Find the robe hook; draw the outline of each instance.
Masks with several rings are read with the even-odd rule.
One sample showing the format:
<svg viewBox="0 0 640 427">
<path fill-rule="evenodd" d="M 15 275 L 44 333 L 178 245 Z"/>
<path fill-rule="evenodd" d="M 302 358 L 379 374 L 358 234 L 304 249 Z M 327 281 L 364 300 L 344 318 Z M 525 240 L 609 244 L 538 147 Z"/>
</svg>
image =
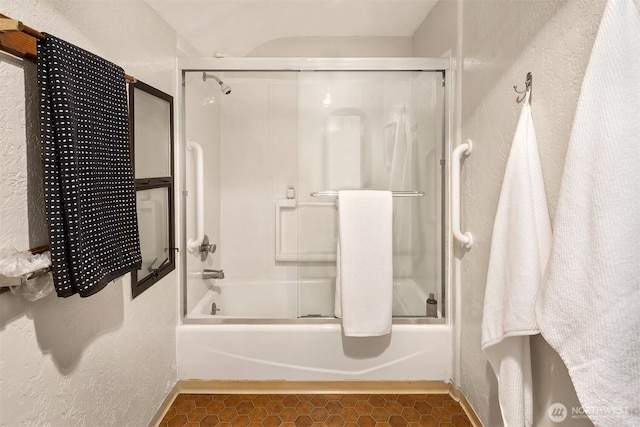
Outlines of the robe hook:
<svg viewBox="0 0 640 427">
<path fill-rule="evenodd" d="M 524 99 L 527 93 L 530 93 L 532 88 L 532 73 L 528 72 L 526 76 L 525 85 L 525 89 L 522 91 L 518 90 L 517 84 L 513 86 L 513 87 L 516 93 L 521 94 L 524 96 L 518 98 L 516 102 L 522 102 Z M 530 96 L 529 100 L 530 98 L 531 100 L 531 94 Z"/>
</svg>

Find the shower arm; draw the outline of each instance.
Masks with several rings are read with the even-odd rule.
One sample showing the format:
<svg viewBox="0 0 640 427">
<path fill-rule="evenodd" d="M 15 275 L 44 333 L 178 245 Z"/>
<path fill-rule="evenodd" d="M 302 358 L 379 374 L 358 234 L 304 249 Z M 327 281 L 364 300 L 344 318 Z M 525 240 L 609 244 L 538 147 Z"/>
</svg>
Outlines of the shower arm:
<svg viewBox="0 0 640 427">
<path fill-rule="evenodd" d="M 223 83 L 220 78 L 212 74 L 208 74 L 205 72 L 203 72 L 203 76 L 202 77 L 203 81 L 205 81 L 208 79 L 206 78 L 211 78 L 215 79 L 218 83 L 218 84 L 222 85 Z"/>
<path fill-rule="evenodd" d="M 204 237 L 204 179 L 203 175 L 204 169 L 203 150 L 200 144 L 188 138 L 187 144 L 187 148 L 195 153 L 196 166 L 195 170 L 196 176 L 196 228 L 195 232 L 196 235 L 194 239 L 189 239 L 187 246 L 189 252 L 193 252 L 201 247 Z"/>
</svg>

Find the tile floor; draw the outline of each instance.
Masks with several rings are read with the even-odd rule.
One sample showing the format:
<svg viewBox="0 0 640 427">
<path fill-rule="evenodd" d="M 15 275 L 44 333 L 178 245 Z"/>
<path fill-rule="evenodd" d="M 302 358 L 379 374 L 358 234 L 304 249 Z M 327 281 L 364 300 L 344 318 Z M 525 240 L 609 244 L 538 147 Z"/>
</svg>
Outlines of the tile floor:
<svg viewBox="0 0 640 427">
<path fill-rule="evenodd" d="M 418 426 L 453 427 L 472 426 L 460 405 L 447 394 L 343 394 L 339 395 L 321 394 L 182 394 L 177 397 L 161 422 L 160 427 L 250 426 L 261 427 L 347 426 L 351 427 L 384 426 Z"/>
</svg>

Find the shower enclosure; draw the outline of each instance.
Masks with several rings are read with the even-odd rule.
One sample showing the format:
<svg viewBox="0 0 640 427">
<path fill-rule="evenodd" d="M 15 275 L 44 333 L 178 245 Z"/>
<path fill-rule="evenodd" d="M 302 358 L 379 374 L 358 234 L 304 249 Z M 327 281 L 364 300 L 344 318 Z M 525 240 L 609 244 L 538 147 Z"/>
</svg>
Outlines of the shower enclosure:
<svg viewBox="0 0 640 427">
<path fill-rule="evenodd" d="M 451 75 L 448 59 L 237 59 L 184 59 L 180 64 L 183 79 L 182 92 L 182 248 L 183 274 L 181 288 L 183 323 L 178 329 L 179 368 L 182 378 L 225 378 L 227 368 L 239 362 L 246 378 L 382 378 L 386 377 L 416 379 L 399 360 L 423 363 L 427 359 L 438 368 L 426 379 L 449 379 L 451 330 L 448 314 L 447 260 L 445 210 L 445 155 L 448 143 L 448 105 Z M 373 339 L 355 349 L 348 339 L 341 339 L 339 320 L 334 317 L 338 205 L 336 192 L 343 189 L 380 189 L 393 191 L 393 328 L 391 337 Z M 255 339 L 272 348 L 287 346 L 293 354 L 312 345 L 341 348 L 333 357 L 325 353 L 320 367 L 299 357 L 294 365 L 276 355 L 265 356 L 241 349 Z M 195 347 L 208 354 L 215 352 L 226 367 L 212 368 L 203 360 L 193 358 Z M 437 317 L 427 317 L 426 301 L 437 299 Z M 354 360 L 367 360 L 364 372 Z M 435 348 L 425 349 L 422 340 L 430 341 Z M 201 347 L 206 341 L 216 341 L 214 347 Z"/>
</svg>

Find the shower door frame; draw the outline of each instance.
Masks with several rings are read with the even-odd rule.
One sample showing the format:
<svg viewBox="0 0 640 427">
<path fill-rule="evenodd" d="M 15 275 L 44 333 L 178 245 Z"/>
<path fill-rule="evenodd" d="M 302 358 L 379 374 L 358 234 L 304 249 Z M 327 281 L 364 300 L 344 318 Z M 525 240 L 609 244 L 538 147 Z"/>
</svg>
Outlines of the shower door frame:
<svg viewBox="0 0 640 427">
<path fill-rule="evenodd" d="M 452 257 L 449 233 L 448 206 L 450 202 L 447 189 L 449 180 L 448 168 L 450 154 L 452 102 L 453 98 L 453 74 L 455 67 L 452 58 L 398 57 L 356 58 L 212 58 L 178 58 L 177 64 L 179 79 L 177 90 L 180 104 L 178 126 L 179 131 L 178 142 L 179 169 L 180 207 L 180 242 L 183 249 L 180 253 L 180 282 L 179 289 L 181 302 L 180 324 L 249 324 L 253 323 L 268 324 L 340 323 L 340 319 L 322 318 L 314 318 L 266 319 L 262 318 L 188 319 L 187 314 L 187 253 L 186 249 L 187 228 L 186 203 L 187 205 L 186 174 L 184 160 L 186 155 L 185 96 L 185 77 L 187 72 L 280 71 L 397 71 L 442 72 L 443 95 L 442 154 L 440 161 L 441 171 L 441 233 L 440 240 L 441 260 L 441 302 L 442 318 L 437 319 L 421 317 L 393 318 L 393 324 L 452 324 L 452 303 L 451 268 L 450 261 Z"/>
</svg>

